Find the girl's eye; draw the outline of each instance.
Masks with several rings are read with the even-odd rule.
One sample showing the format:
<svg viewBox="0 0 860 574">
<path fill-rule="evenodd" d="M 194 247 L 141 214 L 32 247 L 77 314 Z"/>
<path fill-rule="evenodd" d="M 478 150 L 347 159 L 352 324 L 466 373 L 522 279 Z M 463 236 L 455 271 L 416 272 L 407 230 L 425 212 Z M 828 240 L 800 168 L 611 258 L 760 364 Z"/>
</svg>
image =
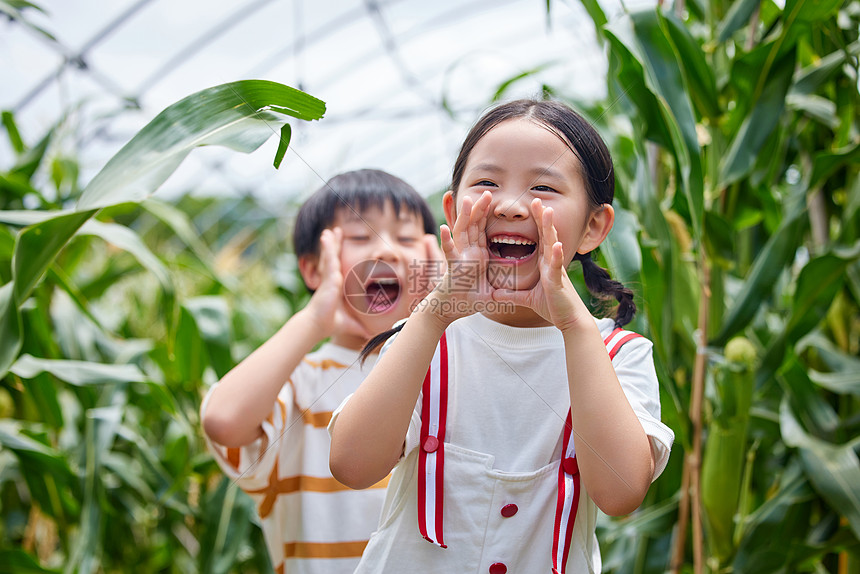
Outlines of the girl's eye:
<svg viewBox="0 0 860 574">
<path fill-rule="evenodd" d="M 417 238 L 409 236 L 398 237 L 399 242 L 406 245 L 412 245 L 416 243 L 418 241 Z"/>
<path fill-rule="evenodd" d="M 474 185 L 477 187 L 497 187 L 496 184 L 491 181 L 487 180 L 480 180 Z"/>
<path fill-rule="evenodd" d="M 539 186 L 534 186 L 532 189 L 536 191 L 542 192 L 553 193 L 559 193 L 554 188 L 544 185 L 537 185 Z"/>
<path fill-rule="evenodd" d="M 354 241 L 365 241 L 369 240 L 370 237 L 367 235 L 351 235 L 346 237 L 347 240 Z"/>
</svg>

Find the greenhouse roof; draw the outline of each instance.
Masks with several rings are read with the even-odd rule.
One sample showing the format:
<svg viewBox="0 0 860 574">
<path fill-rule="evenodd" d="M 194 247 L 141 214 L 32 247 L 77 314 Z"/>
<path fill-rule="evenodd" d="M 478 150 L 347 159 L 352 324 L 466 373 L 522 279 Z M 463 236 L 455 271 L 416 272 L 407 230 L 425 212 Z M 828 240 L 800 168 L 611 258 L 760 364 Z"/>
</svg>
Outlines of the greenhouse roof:
<svg viewBox="0 0 860 574">
<path fill-rule="evenodd" d="M 78 0 L 35 0 L 44 11 L 24 10 L 26 25 L 10 19 L 0 23 L 0 108 L 13 111 L 24 141 L 32 145 L 63 117 L 67 118 L 54 149 L 80 160 L 84 185 L 124 143 L 166 106 L 200 89 L 241 79 L 268 79 L 302 89 L 326 102 L 328 112 L 320 122 L 293 121 L 292 146 L 279 170 L 273 168 L 276 137 L 249 156 L 217 147 L 195 150 L 158 193 L 164 195 L 190 190 L 201 193 L 253 194 L 263 199 L 295 198 L 311 191 L 337 172 L 363 167 L 382 168 L 404 178 L 426 195 L 446 187 L 454 157 L 465 132 L 504 83 L 521 75 L 503 97 L 538 95 L 543 84 L 551 85 L 566 96 L 588 101 L 604 96 L 606 63 L 590 19 L 579 2 L 549 2 L 518 0 L 339 0 L 331 2 L 255 0 L 219 3 L 200 0 Z M 8 167 L 14 160 L 5 136 L 0 143 L 0 165 Z M 607 13 L 621 8 L 606 3 Z"/>
</svg>

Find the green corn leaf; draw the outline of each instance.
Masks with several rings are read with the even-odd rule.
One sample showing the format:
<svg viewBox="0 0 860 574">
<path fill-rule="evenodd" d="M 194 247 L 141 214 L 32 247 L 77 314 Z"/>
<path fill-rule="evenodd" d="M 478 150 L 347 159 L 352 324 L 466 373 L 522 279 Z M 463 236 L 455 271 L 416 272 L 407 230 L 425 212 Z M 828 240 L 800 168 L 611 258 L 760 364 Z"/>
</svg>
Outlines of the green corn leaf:
<svg viewBox="0 0 860 574">
<path fill-rule="evenodd" d="M 43 472 L 52 474 L 57 477 L 72 477 L 72 472 L 64 455 L 47 445 L 27 435 L 28 427 L 20 421 L 4 420 L 0 422 L 0 445 L 16 454 L 19 459 L 32 461 L 34 467 L 38 467 Z"/>
<path fill-rule="evenodd" d="M 202 381 L 203 375 L 208 362 L 206 346 L 200 334 L 193 316 L 185 306 L 181 306 L 178 324 L 175 330 L 175 340 L 172 346 L 182 352 L 176 352 L 170 366 L 176 369 L 175 377 L 184 381 Z"/>
<path fill-rule="evenodd" d="M 49 373 L 63 381 L 76 386 L 97 385 L 116 383 L 137 382 L 146 382 L 147 378 L 138 367 L 128 364 L 123 365 L 103 364 L 84 361 L 44 359 L 35 358 L 28 354 L 23 354 L 9 370 L 23 379 L 31 379 L 44 372 Z"/>
<path fill-rule="evenodd" d="M 625 52 L 636 61 L 636 65 L 628 67 L 634 75 L 637 67 L 642 70 L 642 80 L 649 91 L 655 96 L 659 117 L 674 153 L 693 228 L 695 238 L 701 237 L 704 205 L 701 158 L 696 132 L 695 121 L 685 82 L 678 61 L 678 55 L 663 29 L 662 17 L 656 10 L 643 10 L 624 17 L 606 27 L 606 32 L 613 44 Z M 646 96 L 641 102 L 643 112 L 654 106 L 655 101 Z M 627 94 L 640 107 L 639 90 Z M 635 84 L 622 79 L 626 90 Z"/>
<path fill-rule="evenodd" d="M 16 304 L 21 305 L 59 253 L 77 231 L 99 208 L 132 201 L 140 201 L 155 191 L 175 169 L 194 147 L 202 145 L 223 145 L 239 151 L 249 152 L 255 150 L 284 123 L 287 116 L 308 120 L 319 119 L 325 111 L 325 103 L 297 90 L 270 81 L 248 80 L 218 86 L 196 93 L 165 109 L 114 156 L 87 186 L 78 203 L 76 213 L 61 212 L 51 218 L 24 229 L 18 236 L 13 261 Z"/>
<path fill-rule="evenodd" d="M 48 203 L 44 196 L 34 187 L 30 183 L 27 179 L 13 172 L 4 174 L 0 174 L 0 195 L 7 197 L 23 198 L 28 195 L 31 195 L 39 200 L 43 205 Z"/>
<path fill-rule="evenodd" d="M 11 365 L 15 360 L 22 346 L 21 331 L 22 326 L 21 317 L 14 296 L 14 284 L 10 282 L 0 288 L 0 378 L 4 377 Z"/>
<path fill-rule="evenodd" d="M 838 129 L 840 121 L 837 112 L 836 104 L 826 98 L 814 95 L 801 95 L 789 93 L 786 98 L 786 106 L 789 111 L 798 112 L 802 113 L 811 118 L 834 130 Z"/>
<path fill-rule="evenodd" d="M 0 266 L 7 268 L 11 262 L 11 260 L 14 250 L 14 236 L 7 228 L 0 227 L 0 262 Z"/>
<path fill-rule="evenodd" d="M 740 573 L 773 574 L 796 571 L 790 566 L 797 562 L 798 547 L 809 523 L 811 514 L 811 490 L 798 464 L 791 460 L 782 474 L 778 485 L 774 485 L 775 494 L 771 496 L 749 516 L 744 528 L 744 533 L 733 561 L 734 571 Z"/>
<path fill-rule="evenodd" d="M 37 144 L 27 149 L 18 157 L 15 165 L 10 171 L 10 175 L 19 177 L 29 182 L 41 165 L 46 156 L 46 153 L 53 139 L 57 126 L 48 131 Z"/>
<path fill-rule="evenodd" d="M 83 212 L 62 212 L 50 219 L 30 226 L 21 231 L 17 237 L 13 262 L 13 271 L 16 301 L 19 306 L 28 298 L 33 289 L 68 241 L 75 233 L 96 211 L 92 210 Z"/>
<path fill-rule="evenodd" d="M 59 571 L 41 567 L 35 558 L 20 549 L 0 550 L 0 573 L 5 574 L 58 574 Z"/>
<path fill-rule="evenodd" d="M 65 574 L 78 573 L 94 573 L 98 571 L 99 557 L 101 553 L 105 520 L 103 509 L 104 487 L 102 480 L 104 475 L 103 471 L 102 458 L 113 443 L 122 418 L 122 411 L 119 405 L 89 409 L 86 418 L 86 431 L 84 493 L 80 522 L 80 531 L 71 548 L 70 557 L 64 570 Z"/>
<path fill-rule="evenodd" d="M 709 255 L 714 261 L 731 262 L 736 258 L 735 243 L 736 231 L 731 222 L 719 214 L 709 210 L 704 213 L 705 232 L 704 239 Z"/>
<path fill-rule="evenodd" d="M 594 24 L 598 41 L 602 41 L 603 37 L 601 31 L 608 21 L 604 11 L 600 4 L 597 0 L 580 0 L 580 2 L 589 14 L 591 20 Z"/>
<path fill-rule="evenodd" d="M 857 165 L 860 160 L 860 143 L 832 152 L 828 151 L 819 152 L 814 156 L 812 173 L 810 177 L 809 185 L 810 189 L 816 189 L 821 185 L 832 175 L 841 168 L 848 165 Z"/>
<path fill-rule="evenodd" d="M 59 268 L 56 266 L 48 270 L 48 278 L 58 289 L 64 291 L 68 296 L 70 301 L 74 303 L 83 315 L 93 324 L 98 325 L 99 321 L 90 308 L 89 303 L 86 298 L 80 291 L 76 285 L 72 283 L 71 279 Z M 68 339 L 58 336 L 57 338 L 64 341 L 75 340 L 74 338 Z M 75 324 L 73 331 L 79 326 Z"/>
<path fill-rule="evenodd" d="M 209 572 L 215 574 L 226 574 L 232 571 L 240 547 L 239 543 L 246 537 L 251 523 L 251 516 L 254 510 L 246 504 L 252 502 L 250 498 L 242 496 L 239 488 L 224 476 L 218 486 L 203 506 L 203 522 L 206 526 L 202 533 L 200 558 L 201 572 Z"/>
<path fill-rule="evenodd" d="M 718 35 L 717 44 L 724 44 L 735 32 L 749 23 L 751 17 L 755 10 L 760 4 L 761 0 L 738 0 L 731 3 L 730 7 L 726 15 L 720 23 L 718 30 Z"/>
<path fill-rule="evenodd" d="M 832 373 L 860 373 L 860 359 L 847 353 L 838 347 L 820 331 L 814 331 L 797 342 L 796 349 L 797 355 L 802 355 L 807 352 L 814 353 L 817 359 L 825 364 Z"/>
<path fill-rule="evenodd" d="M 804 427 L 817 435 L 826 435 L 834 432 L 840 423 L 838 415 L 826 399 L 818 392 L 803 366 L 799 362 L 795 356 L 791 355 L 777 375 L 778 380 L 785 392 L 785 397 L 796 413 Z"/>
<path fill-rule="evenodd" d="M 173 281 L 167 269 L 158 257 L 154 255 L 135 232 L 131 229 L 122 225 L 102 222 L 97 220 L 90 220 L 85 223 L 78 232 L 79 235 L 94 235 L 113 245 L 130 253 L 148 270 L 156 277 L 167 294 L 172 295 L 174 291 Z"/>
<path fill-rule="evenodd" d="M 723 346 L 728 339 L 736 334 L 750 322 L 763 301 L 773 289 L 777 278 L 793 258 L 806 222 L 798 212 L 788 214 L 781 226 L 768 241 L 756 258 L 747 276 L 735 301 L 726 314 L 721 329 L 712 342 L 716 346 Z"/>
<path fill-rule="evenodd" d="M 636 216 L 631 212 L 624 209 L 619 206 L 615 206 L 615 222 L 612 229 L 604 242 L 600 246 L 601 253 L 606 257 L 612 270 L 618 280 L 626 284 L 634 281 L 638 283 L 642 265 L 642 255 L 640 249 L 633 249 L 629 247 L 637 245 L 640 227 Z"/>
<path fill-rule="evenodd" d="M 851 248 L 837 248 L 828 253 L 813 259 L 803 268 L 798 278 L 793 301 L 792 312 L 787 328 L 792 345 L 815 326 L 832 303 L 835 296 L 841 288 L 847 268 L 860 259 L 860 240 Z"/>
<path fill-rule="evenodd" d="M 497 88 L 491 99 L 492 102 L 499 101 L 504 98 L 507 91 L 514 85 L 524 79 L 532 77 L 550 67 L 554 64 L 552 63 L 545 63 L 519 73 L 501 83 Z"/>
<path fill-rule="evenodd" d="M 135 446 L 135 458 L 139 461 L 148 480 L 155 488 L 160 503 L 183 514 L 190 512 L 186 505 L 170 494 L 178 488 L 183 486 L 184 482 L 171 475 L 164 466 L 159 457 L 159 449 L 138 432 L 127 425 L 123 425 L 118 428 L 117 433 L 120 438 Z M 174 403 L 174 410 L 169 412 L 176 416 Z"/>
<path fill-rule="evenodd" d="M 823 21 L 833 17 L 841 6 L 845 5 L 843 0 L 786 0 L 783 12 L 785 20 L 789 23 L 796 21 L 801 22 L 806 22 Z"/>
<path fill-rule="evenodd" d="M 172 205 L 151 198 L 140 203 L 141 207 L 168 226 L 175 235 L 192 250 L 195 255 L 210 273 L 213 278 L 217 275 L 211 267 L 210 263 L 214 258 L 213 253 L 200 237 L 200 233 L 195 229 L 188 215 Z"/>
<path fill-rule="evenodd" d="M 844 49 L 837 50 L 821 58 L 798 72 L 789 93 L 792 94 L 807 95 L 815 93 L 820 87 L 833 78 L 852 57 L 857 57 L 860 52 L 860 41 L 855 41 Z"/>
<path fill-rule="evenodd" d="M 183 305 L 193 319 L 200 337 L 204 344 L 208 353 L 209 361 L 219 378 L 226 374 L 234 365 L 231 357 L 230 346 L 230 338 L 231 326 L 229 309 L 225 300 L 221 297 L 210 296 L 212 297 L 199 297 L 188 300 Z"/>
<path fill-rule="evenodd" d="M 0 0 L 0 13 L 3 13 L 13 20 L 17 21 L 53 42 L 56 42 L 56 38 L 52 34 L 41 27 L 31 22 L 29 18 L 25 17 L 24 12 L 25 9 L 33 9 L 44 12 L 42 8 L 35 4 L 24 0 Z"/>
<path fill-rule="evenodd" d="M 61 455 L 53 449 L 45 444 L 30 437 L 25 434 L 26 428 L 20 421 L 4 420 L 0 422 L 0 444 L 5 448 L 19 453 L 23 452 L 39 458 L 49 463 L 54 462 L 61 464 L 65 462 Z"/>
<path fill-rule="evenodd" d="M 663 20 L 664 28 L 674 45 L 688 87 L 688 91 L 699 112 L 702 116 L 714 118 L 719 116 L 722 112 L 718 99 L 718 92 L 712 68 L 709 64 L 702 49 L 692 35 L 689 29 L 674 14 L 665 14 Z"/>
<path fill-rule="evenodd" d="M 140 499 L 151 503 L 157 501 L 157 496 L 146 481 L 140 463 L 134 458 L 124 453 L 110 451 L 103 454 L 102 461 L 104 468 L 112 472 L 118 476 Z"/>
<path fill-rule="evenodd" d="M 57 211 L 19 210 L 4 210 L 0 212 L 0 222 L 15 227 L 24 227 L 44 222 L 63 215 L 68 215 L 74 213 L 71 210 Z"/>
<path fill-rule="evenodd" d="M 792 50 L 779 59 L 770 69 L 771 73 L 764 82 L 764 87 L 760 96 L 743 122 L 728 150 L 721 168 L 719 186 L 725 188 L 749 174 L 753 167 L 759 152 L 777 125 L 784 110 L 786 96 L 793 75 L 796 57 L 796 53 Z"/>
<path fill-rule="evenodd" d="M 855 370 L 838 373 L 824 373 L 812 370 L 808 373 L 811 380 L 817 385 L 837 394 L 851 394 L 856 396 L 860 396 L 860 367 Z"/>
<path fill-rule="evenodd" d="M 165 109 L 128 142 L 87 185 L 77 205 L 77 210 L 84 211 L 129 202 L 139 202 L 153 193 L 179 165 L 194 147 L 205 145 L 220 145 L 245 153 L 255 150 L 280 129 L 289 116 L 304 120 L 320 119 L 325 111 L 325 103 L 296 89 L 273 82 L 261 80 L 244 80 L 210 88 L 191 95 Z"/>
<path fill-rule="evenodd" d="M 11 145 L 14 151 L 19 154 L 25 151 L 25 146 L 19 132 L 15 121 L 14 116 L 11 112 L 4 110 L 0 115 L 0 120 L 5 128 Z"/>
<path fill-rule="evenodd" d="M 275 169 L 279 169 L 288 147 L 291 140 L 291 128 L 290 124 L 284 124 L 281 129 L 278 146 L 273 164 Z"/>
<path fill-rule="evenodd" d="M 824 441 L 807 434 L 795 417 L 787 401 L 783 400 L 780 409 L 780 426 L 783 438 L 788 445 L 799 449 L 804 469 L 806 474 L 818 493 L 826 500 L 833 510 L 846 518 L 855 536 L 860 537 L 860 461 L 851 444 L 838 445 Z"/>
<path fill-rule="evenodd" d="M 792 348 L 799 339 L 811 331 L 821 320 L 842 286 L 847 270 L 860 256 L 860 242 L 851 249 L 838 249 L 812 260 L 802 269 L 797 281 L 791 314 L 783 331 L 771 341 L 756 377 L 758 386 L 762 384 L 781 366 L 787 350 Z"/>
</svg>

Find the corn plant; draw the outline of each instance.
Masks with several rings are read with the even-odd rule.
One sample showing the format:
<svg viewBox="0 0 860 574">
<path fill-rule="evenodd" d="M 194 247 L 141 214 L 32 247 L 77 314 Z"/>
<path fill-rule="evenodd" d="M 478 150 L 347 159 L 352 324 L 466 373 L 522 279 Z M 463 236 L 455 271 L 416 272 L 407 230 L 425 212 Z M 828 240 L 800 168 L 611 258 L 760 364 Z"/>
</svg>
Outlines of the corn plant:
<svg viewBox="0 0 860 574">
<path fill-rule="evenodd" d="M 784 6 L 756 0 L 705 0 L 625 13 L 610 20 L 596 2 L 583 0 L 609 58 L 608 100 L 587 110 L 613 143 L 622 216 L 602 254 L 642 294 L 640 327 L 652 338 L 662 387 L 664 420 L 677 432 L 671 463 L 640 513 L 607 525 L 603 535 L 607 565 L 613 572 L 856 572 L 860 566 L 860 360 L 860 236 L 860 133 L 858 85 L 860 6 L 858 2 L 787 0 Z"/>
<path fill-rule="evenodd" d="M 2 117 L 18 161 L 0 175 L 0 410 L 0 572 L 185 572 L 271 571 L 252 503 L 219 470 L 203 446 L 197 411 L 205 388 L 234 365 L 233 336 L 247 345 L 259 344 L 304 296 L 293 262 L 284 252 L 285 223 L 250 198 L 164 202 L 150 197 L 195 146 L 215 144 L 250 153 L 279 130 L 282 139 L 275 160 L 276 167 L 289 143 L 290 118 L 313 120 L 323 116 L 325 104 L 307 94 L 273 82 L 245 80 L 200 91 L 165 109 L 120 150 L 86 186 L 79 187 L 77 161 L 58 152 L 58 128 L 31 146 L 21 139 L 11 113 Z M 257 257 L 238 258 L 251 244 Z"/>
</svg>

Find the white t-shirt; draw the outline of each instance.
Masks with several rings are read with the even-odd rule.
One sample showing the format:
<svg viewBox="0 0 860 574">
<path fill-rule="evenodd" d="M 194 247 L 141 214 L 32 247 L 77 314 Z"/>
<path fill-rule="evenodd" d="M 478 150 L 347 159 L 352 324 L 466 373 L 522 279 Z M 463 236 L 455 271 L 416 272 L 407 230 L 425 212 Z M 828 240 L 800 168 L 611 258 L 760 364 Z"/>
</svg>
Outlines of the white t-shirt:
<svg viewBox="0 0 860 574">
<path fill-rule="evenodd" d="M 444 504 L 445 550 L 422 539 L 417 524 L 417 457 L 421 427 L 421 396 L 416 405 L 406 437 L 404 455 L 393 472 L 378 530 L 372 537 L 356 573 L 411 572 L 488 572 L 491 564 L 505 564 L 508 572 L 549 572 L 558 472 L 565 421 L 570 405 L 563 340 L 557 327 L 527 328 L 508 327 L 477 314 L 453 322 L 446 332 L 449 362 L 448 419 L 445 439 Z M 664 470 L 675 434 L 660 421 L 659 389 L 648 340 L 639 337 L 623 345 L 613 363 L 623 390 L 652 444 L 656 456 L 654 479 Z M 583 489 L 573 533 L 566 573 L 599 572 L 601 567 L 595 532 L 598 509 Z M 604 338 L 611 333 L 615 325 L 610 318 L 596 321 Z M 518 512 L 512 517 L 501 514 L 500 509 L 514 503 Z M 336 424 L 337 410 L 329 428 Z"/>
<path fill-rule="evenodd" d="M 349 394 L 353 393 L 375 363 L 375 357 L 369 357 L 362 369 L 359 364 L 358 352 L 326 342 L 316 351 L 306 356 L 281 390 L 270 417 L 262 424 L 264 436 L 243 448 L 226 448 L 207 439 L 207 443 L 220 467 L 240 488 L 251 496 L 257 506 L 261 526 L 275 572 L 287 574 L 352 574 L 371 534 L 376 528 L 388 478 L 366 490 L 352 490 L 336 481 L 329 471 L 330 438 L 327 428 L 332 412 Z M 203 400 L 201 412 L 205 411 L 212 389 Z"/>
</svg>

